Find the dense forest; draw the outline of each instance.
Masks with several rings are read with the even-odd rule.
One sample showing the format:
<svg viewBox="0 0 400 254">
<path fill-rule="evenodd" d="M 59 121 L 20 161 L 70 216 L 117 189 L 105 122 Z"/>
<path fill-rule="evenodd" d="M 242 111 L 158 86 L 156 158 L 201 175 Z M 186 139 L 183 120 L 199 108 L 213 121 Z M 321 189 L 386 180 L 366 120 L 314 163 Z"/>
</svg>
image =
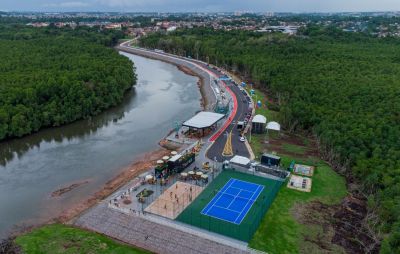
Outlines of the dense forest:
<svg viewBox="0 0 400 254">
<path fill-rule="evenodd" d="M 107 46 L 113 46 L 122 36 L 119 32 L 107 31 L 99 32 L 94 29 L 82 28 L 74 30 L 70 29 L 42 28 L 29 28 L 22 26 L 5 25 L 0 27 L 0 140 L 7 138 L 18 137 L 37 131 L 44 127 L 59 126 L 80 119 L 89 117 L 121 102 L 125 91 L 134 85 L 136 81 L 131 61 Z"/>
<path fill-rule="evenodd" d="M 266 34 L 238 31 L 223 32 L 204 28 L 178 31 L 169 35 L 153 34 L 141 39 L 141 46 L 162 49 L 169 52 L 201 59 L 239 73 L 253 82 L 257 86 L 267 92 L 274 101 L 274 108 L 280 111 L 281 121 L 287 130 L 294 131 L 301 130 L 315 136 L 319 142 L 323 156 L 350 179 L 354 177 L 360 183 L 358 189 L 368 198 L 370 226 L 382 240 L 381 253 L 400 253 L 400 47 L 399 40 L 391 38 L 383 39 L 369 37 L 363 34 L 345 33 L 334 28 L 309 27 L 301 30 L 298 36 L 288 36 L 280 34 Z"/>
</svg>

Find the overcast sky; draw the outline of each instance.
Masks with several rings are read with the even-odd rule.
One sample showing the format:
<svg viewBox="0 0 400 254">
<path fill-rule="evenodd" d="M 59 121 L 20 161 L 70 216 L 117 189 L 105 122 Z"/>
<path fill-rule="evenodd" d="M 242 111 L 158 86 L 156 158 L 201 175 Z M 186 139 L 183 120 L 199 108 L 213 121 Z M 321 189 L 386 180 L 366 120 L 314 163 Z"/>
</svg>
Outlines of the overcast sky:
<svg viewBox="0 0 400 254">
<path fill-rule="evenodd" d="M 352 11 L 400 11 L 400 0 L 0 0 L 0 10 L 11 11 L 115 11 L 138 12 L 144 11 L 157 12 L 214 11 L 234 11 L 239 10 L 269 12 L 267 11 L 282 12 L 329 12 Z"/>
</svg>

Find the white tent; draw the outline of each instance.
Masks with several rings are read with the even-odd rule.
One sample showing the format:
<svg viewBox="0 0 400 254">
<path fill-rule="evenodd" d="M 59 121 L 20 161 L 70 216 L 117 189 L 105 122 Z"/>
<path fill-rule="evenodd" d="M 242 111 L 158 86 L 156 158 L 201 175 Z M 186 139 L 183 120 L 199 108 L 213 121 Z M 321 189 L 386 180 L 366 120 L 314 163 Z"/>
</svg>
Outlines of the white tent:
<svg viewBox="0 0 400 254">
<path fill-rule="evenodd" d="M 252 118 L 252 122 L 256 123 L 260 123 L 264 124 L 267 123 L 267 120 L 265 116 L 261 115 L 255 115 L 253 119 Z"/>
<path fill-rule="evenodd" d="M 266 127 L 266 129 L 271 130 L 281 131 L 280 130 L 281 128 L 279 123 L 275 122 L 269 122 Z"/>
<path fill-rule="evenodd" d="M 236 155 L 236 156 L 233 157 L 230 161 L 230 163 L 232 163 L 242 166 L 248 166 L 250 163 L 250 159 L 249 159 L 245 157 Z"/>
</svg>

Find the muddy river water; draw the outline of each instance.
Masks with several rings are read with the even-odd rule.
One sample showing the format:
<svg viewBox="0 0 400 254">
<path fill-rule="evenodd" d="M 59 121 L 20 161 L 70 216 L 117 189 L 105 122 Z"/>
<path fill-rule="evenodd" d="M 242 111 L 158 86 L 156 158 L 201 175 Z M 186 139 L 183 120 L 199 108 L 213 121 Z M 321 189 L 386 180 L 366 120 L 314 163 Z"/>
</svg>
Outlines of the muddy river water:
<svg viewBox="0 0 400 254">
<path fill-rule="evenodd" d="M 58 128 L 47 129 L 23 138 L 0 143 L 0 237 L 4 235 L 16 225 L 32 224 L 42 222 L 57 215 L 67 208 L 87 198 L 125 167 L 129 165 L 140 155 L 158 148 L 158 141 L 167 134 L 169 130 L 173 128 L 176 121 L 183 121 L 195 114 L 200 108 L 200 94 L 197 84 L 198 78 L 185 74 L 170 64 L 125 53 L 120 53 L 134 60 L 138 77 L 138 84 L 128 92 L 123 102 L 118 106 L 90 119 L 80 121 Z M 83 181 L 89 182 L 58 197 L 51 197 L 51 192 L 74 183 Z"/>
</svg>

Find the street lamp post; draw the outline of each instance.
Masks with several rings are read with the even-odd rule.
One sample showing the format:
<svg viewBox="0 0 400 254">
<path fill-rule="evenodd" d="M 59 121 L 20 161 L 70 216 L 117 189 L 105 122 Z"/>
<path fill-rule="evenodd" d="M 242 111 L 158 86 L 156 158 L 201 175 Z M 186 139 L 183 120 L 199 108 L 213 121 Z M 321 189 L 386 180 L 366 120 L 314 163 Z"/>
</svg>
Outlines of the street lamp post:
<svg viewBox="0 0 400 254">
<path fill-rule="evenodd" d="M 250 124 L 250 128 L 249 129 L 250 133 L 249 138 L 249 143 L 251 143 L 252 133 L 252 122 L 248 123 Z"/>
</svg>

